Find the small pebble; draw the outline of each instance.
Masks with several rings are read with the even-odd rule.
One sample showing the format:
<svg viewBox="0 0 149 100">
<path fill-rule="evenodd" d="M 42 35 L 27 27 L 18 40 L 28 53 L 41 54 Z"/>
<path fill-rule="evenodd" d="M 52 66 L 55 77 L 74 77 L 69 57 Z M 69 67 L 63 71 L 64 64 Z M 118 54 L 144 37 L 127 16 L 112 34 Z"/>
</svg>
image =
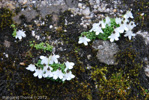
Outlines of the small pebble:
<svg viewBox="0 0 149 100">
<path fill-rule="evenodd" d="M 113 12 L 117 12 L 117 9 L 114 9 Z"/>
<path fill-rule="evenodd" d="M 50 29 L 53 28 L 53 25 L 50 25 L 49 27 Z"/>
<path fill-rule="evenodd" d="M 24 62 L 20 62 L 20 65 L 25 66 L 25 63 Z"/>
</svg>

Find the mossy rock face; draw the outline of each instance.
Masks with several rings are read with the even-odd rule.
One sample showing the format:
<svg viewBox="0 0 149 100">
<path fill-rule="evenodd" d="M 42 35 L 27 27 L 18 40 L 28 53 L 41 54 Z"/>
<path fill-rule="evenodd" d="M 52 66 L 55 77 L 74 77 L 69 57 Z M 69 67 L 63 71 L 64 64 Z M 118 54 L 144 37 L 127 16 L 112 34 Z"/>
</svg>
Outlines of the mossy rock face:
<svg viewBox="0 0 149 100">
<path fill-rule="evenodd" d="M 123 70 L 121 71 L 125 74 L 124 75 L 123 77 L 128 78 L 129 76 L 129 83 L 130 81 L 132 88 L 133 86 L 132 91 L 137 91 L 134 94 L 138 92 L 139 94 L 139 91 L 142 91 L 141 87 L 148 89 L 149 89 L 149 86 L 148 81 L 149 81 L 143 70 L 146 65 L 146 64 L 143 60 L 142 58 L 148 57 L 149 52 L 146 50 L 148 50 L 144 40 L 143 41 L 143 37 L 139 35 L 137 35 L 132 41 L 128 41 L 128 39 L 121 39 L 123 40 L 119 42 L 119 47 L 121 51 L 118 53 L 117 53 L 116 57 L 118 62 L 119 62 L 117 66 L 115 67 L 118 69 Z M 140 93 L 139 97 L 143 97 L 141 96 L 144 94 Z M 135 88 L 133 87 L 136 87 L 136 85 L 139 87 Z"/>
<path fill-rule="evenodd" d="M 145 89 L 149 89 L 148 79 L 143 70 L 146 65 L 143 61 L 143 59 L 141 58 L 148 57 L 147 45 L 145 43 L 142 37 L 143 36 L 137 35 L 136 38 L 131 41 L 130 41 L 126 38 L 121 37 L 121 41 L 117 42 L 118 45 L 120 49 L 120 51 L 115 55 L 118 65 L 112 66 L 101 66 L 93 67 L 92 73 L 91 77 L 92 77 L 95 83 L 96 88 L 97 86 L 97 91 L 99 91 L 97 95 L 101 98 L 104 99 L 122 99 L 126 100 L 131 98 L 132 99 L 147 99 L 148 97 L 149 96 L 145 93 Z M 102 70 L 106 68 L 106 69 L 108 71 Z M 105 78 L 106 76 L 106 80 L 105 82 Z M 145 96 L 143 95 L 146 94 Z M 137 94 L 137 98 L 136 96 Z"/>
<path fill-rule="evenodd" d="M 13 14 L 12 11 L 11 11 L 8 9 L 4 8 L 0 8 L 0 30 L 3 30 L 7 28 L 5 27 L 10 27 L 10 26 L 13 22 L 12 18 Z"/>
<path fill-rule="evenodd" d="M 13 28 L 7 27 L 12 23 L 7 24 L 3 30 L 0 30 L 0 80 L 2 80 L 2 85 L 0 88 L 0 96 L 43 96 L 43 99 L 46 98 L 49 100 L 91 100 L 110 99 L 143 99 L 147 98 L 147 95 L 144 96 L 145 92 L 143 90 L 148 89 L 149 85 L 147 84 L 149 80 L 145 75 L 143 71 L 145 64 L 141 58 L 149 57 L 148 50 L 141 36 L 136 36 L 136 38 L 130 41 L 126 38 L 122 37 L 121 36 L 120 41 L 116 42 L 119 47 L 121 51 L 116 54 L 117 61 L 118 65 L 107 65 L 103 63 L 99 62 L 96 56 L 97 51 L 92 48 L 92 41 L 88 46 L 80 45 L 78 43 L 78 38 L 83 31 L 88 29 L 81 28 L 80 24 L 82 16 L 78 15 L 71 17 L 72 12 L 68 11 L 60 13 L 58 24 L 59 29 L 55 30 L 53 29 L 49 29 L 49 25 L 53 25 L 54 23 L 52 20 L 52 15 L 46 16 L 46 20 L 42 19 L 46 24 L 42 26 L 37 26 L 34 22 L 34 20 L 39 20 L 39 15 L 30 22 L 27 22 L 25 15 L 20 16 L 21 22 L 20 26 L 19 24 L 17 29 L 23 29 L 27 36 L 27 38 L 23 38 L 22 41 L 14 40 L 16 39 L 12 37 Z M 64 84 L 56 82 L 46 79 L 39 79 L 33 76 L 33 72 L 27 71 L 26 66 L 32 63 L 36 63 L 38 60 L 40 55 L 44 55 L 46 56 L 51 55 L 51 52 L 45 52 L 41 50 L 37 50 L 29 46 L 29 41 L 32 41 L 35 40 L 35 43 L 46 42 L 50 43 L 57 40 L 62 41 L 63 45 L 61 43 L 57 43 L 55 47 L 56 51 L 55 54 L 60 55 L 61 59 L 58 60 L 61 62 L 70 61 L 75 63 L 75 65 L 71 72 L 75 75 L 75 78 L 70 81 L 66 81 Z M 33 30 L 35 30 L 37 35 L 42 37 L 40 41 L 35 39 L 31 34 L 31 30 L 27 25 L 32 25 Z M 7 47 L 3 45 L 5 40 L 10 41 L 10 45 L 11 46 Z M 9 54 L 9 58 L 5 58 L 4 52 Z M 65 19 L 72 24 L 65 25 Z M 26 65 L 21 65 L 20 62 L 22 62 Z M 90 54 L 90 59 L 86 58 Z M 92 67 L 89 70 L 87 66 Z M 47 36 L 51 36 L 50 40 Z M 62 50 L 59 50 L 61 46 Z M 24 26 L 26 23 L 27 27 Z M 67 30 L 66 32 L 63 30 Z M 127 88 L 132 87 L 129 89 Z"/>
</svg>

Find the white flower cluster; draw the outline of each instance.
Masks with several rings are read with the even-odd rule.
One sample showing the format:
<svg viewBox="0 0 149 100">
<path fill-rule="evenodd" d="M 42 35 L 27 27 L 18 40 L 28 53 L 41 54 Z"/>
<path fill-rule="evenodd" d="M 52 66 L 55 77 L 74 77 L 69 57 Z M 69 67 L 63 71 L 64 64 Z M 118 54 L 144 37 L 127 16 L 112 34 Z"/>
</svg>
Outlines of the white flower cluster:
<svg viewBox="0 0 149 100">
<path fill-rule="evenodd" d="M 73 62 L 69 62 L 67 61 L 64 63 L 65 65 L 64 73 L 59 66 L 59 68 L 56 69 L 58 70 L 52 70 L 55 68 L 51 67 L 53 63 L 54 64 L 59 64 L 58 59 L 60 56 L 58 55 L 52 55 L 48 57 L 44 56 L 40 56 L 41 62 L 40 64 L 43 65 L 43 70 L 42 68 L 38 69 L 40 68 L 35 68 L 37 67 L 33 64 L 27 65 L 29 66 L 25 69 L 32 71 L 32 72 L 35 71 L 34 75 L 33 73 L 34 77 L 38 77 L 40 80 L 43 76 L 43 78 L 53 78 L 55 80 L 59 79 L 63 81 L 64 82 L 66 80 L 70 80 L 75 77 L 72 73 L 71 70 L 73 68 L 74 64 Z"/>
<path fill-rule="evenodd" d="M 15 37 L 16 39 L 19 38 L 17 39 L 22 40 L 22 37 L 26 37 L 25 31 L 21 30 L 20 30 L 16 32 L 16 35 Z"/>
<path fill-rule="evenodd" d="M 117 28 L 113 31 L 117 34 L 119 34 L 117 36 L 113 38 L 109 36 L 111 42 L 114 42 L 112 41 L 117 40 L 118 37 L 119 39 L 120 33 L 124 33 L 125 30 L 125 35 L 124 36 L 129 38 L 130 41 L 131 39 L 131 37 L 136 35 L 132 32 L 132 29 L 136 26 L 134 22 L 133 21 L 129 21 L 128 17 L 129 18 L 133 18 L 133 16 L 131 12 L 129 11 L 128 10 L 124 16 L 123 17 L 125 18 L 121 19 L 123 18 L 117 18 L 115 19 L 116 23 L 120 25 L 121 26 Z M 112 33 L 111 35 L 113 35 Z"/>
<path fill-rule="evenodd" d="M 129 21 L 129 18 L 133 18 L 133 16 L 131 12 L 132 11 L 127 11 L 125 15 L 123 17 L 119 18 L 115 18 L 116 25 L 117 24 L 119 24 L 119 27 L 115 28 L 113 32 L 108 38 L 109 38 L 111 42 L 118 41 L 121 33 L 125 33 L 125 34 L 124 36 L 129 38 L 130 41 L 133 35 L 134 37 L 135 35 L 132 31 L 132 29 L 136 26 L 134 22 L 133 21 Z M 96 35 L 104 33 L 102 29 L 106 28 L 107 24 L 109 27 L 111 24 L 111 20 L 108 16 L 105 18 L 105 22 L 104 20 L 100 21 L 98 22 L 100 23 L 94 23 L 92 27 L 92 29 L 90 29 L 90 32 L 94 31 Z M 88 42 L 92 41 L 89 39 L 85 36 L 86 37 L 80 37 L 79 39 L 79 43 L 78 41 L 79 45 L 81 43 L 85 43 L 83 44 L 88 45 Z"/>
<path fill-rule="evenodd" d="M 129 18 L 133 18 L 133 16 L 131 12 L 132 11 L 127 11 L 125 15 L 124 14 L 123 18 L 115 18 L 116 25 L 117 24 L 121 25 L 120 26 L 120 27 L 115 28 L 113 32 L 108 38 L 109 38 L 112 43 L 114 40 L 117 41 L 119 40 L 120 34 L 125 32 L 125 35 L 124 36 L 129 38 L 130 41 L 131 39 L 131 37 L 136 35 L 132 32 L 132 29 L 136 26 L 134 22 L 133 21 L 129 21 Z M 98 23 L 102 23 L 101 24 L 102 27 L 98 29 L 101 30 L 101 28 L 105 28 L 106 23 L 107 24 L 110 25 L 110 21 L 111 22 L 109 17 L 106 17 L 106 22 L 105 23 L 102 21 Z M 101 31 L 100 33 L 102 33 Z"/>
</svg>

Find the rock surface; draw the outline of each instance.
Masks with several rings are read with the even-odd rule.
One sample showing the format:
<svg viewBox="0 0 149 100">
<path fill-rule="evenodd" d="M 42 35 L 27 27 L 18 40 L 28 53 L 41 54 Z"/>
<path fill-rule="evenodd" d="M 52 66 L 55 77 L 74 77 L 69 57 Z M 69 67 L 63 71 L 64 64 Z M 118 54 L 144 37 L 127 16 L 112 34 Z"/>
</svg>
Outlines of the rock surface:
<svg viewBox="0 0 149 100">
<path fill-rule="evenodd" d="M 92 47 L 97 50 L 98 50 L 97 55 L 96 55 L 100 62 L 102 62 L 109 65 L 116 65 L 115 59 L 114 55 L 119 51 L 119 49 L 116 43 L 112 43 L 108 41 L 99 40 L 95 40 L 93 43 Z"/>
<path fill-rule="evenodd" d="M 149 33 L 147 32 L 138 31 L 136 34 L 138 34 L 142 36 L 143 36 L 143 37 L 145 41 L 146 45 L 149 44 Z"/>
</svg>

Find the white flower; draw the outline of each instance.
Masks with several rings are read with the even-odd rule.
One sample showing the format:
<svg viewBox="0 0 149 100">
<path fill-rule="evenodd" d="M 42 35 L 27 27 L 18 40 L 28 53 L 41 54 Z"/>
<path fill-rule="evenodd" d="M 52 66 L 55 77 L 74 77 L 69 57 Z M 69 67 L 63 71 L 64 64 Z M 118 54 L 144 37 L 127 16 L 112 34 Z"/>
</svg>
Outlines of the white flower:
<svg viewBox="0 0 149 100">
<path fill-rule="evenodd" d="M 42 59 L 41 62 L 41 64 L 47 64 L 45 65 L 51 64 L 55 63 L 53 62 L 58 63 L 58 58 L 61 56 L 57 55 L 52 55 L 54 56 L 49 56 L 48 58 L 44 56 L 40 56 L 40 59 Z"/>
<path fill-rule="evenodd" d="M 32 31 L 32 36 L 35 36 L 35 31 Z"/>
<path fill-rule="evenodd" d="M 63 74 L 61 70 L 57 69 L 59 70 L 54 71 L 53 74 L 53 79 L 56 79 L 54 80 L 58 79 L 56 78 L 63 79 L 64 74 Z"/>
<path fill-rule="evenodd" d="M 51 71 L 54 69 L 50 66 L 46 65 L 45 67 L 44 65 L 43 72 L 44 72 L 43 77 L 53 77 L 53 73 Z"/>
<path fill-rule="evenodd" d="M 114 32 L 118 34 L 119 32 L 120 34 L 120 30 L 121 31 L 119 27 L 118 27 L 114 29 Z"/>
<path fill-rule="evenodd" d="M 94 31 L 97 36 L 99 33 L 103 33 L 102 29 L 101 28 L 99 23 L 94 23 L 92 29 L 91 28 L 90 32 Z"/>
<path fill-rule="evenodd" d="M 127 31 L 128 30 L 127 25 L 125 22 L 124 24 L 120 24 L 120 28 L 119 26 L 118 29 L 120 33 L 124 33 L 125 29 Z"/>
<path fill-rule="evenodd" d="M 40 36 L 39 35 L 35 35 L 35 37 L 38 41 L 40 38 Z"/>
<path fill-rule="evenodd" d="M 69 72 L 67 72 L 64 76 L 62 80 L 65 81 L 66 80 L 70 80 L 75 77 L 70 70 Z"/>
<path fill-rule="evenodd" d="M 49 70 L 47 70 L 43 75 L 44 78 L 49 77 L 53 77 L 53 72 L 52 72 Z"/>
<path fill-rule="evenodd" d="M 69 61 L 65 62 L 66 68 L 65 69 L 65 73 L 68 69 L 72 69 L 74 65 L 74 63 L 72 62 L 67 62 Z"/>
<path fill-rule="evenodd" d="M 132 21 L 127 25 L 128 30 L 132 30 L 135 26 L 136 27 L 135 23 Z"/>
<path fill-rule="evenodd" d="M 122 20 L 121 18 L 116 18 L 115 20 L 116 24 L 121 24 Z"/>
<path fill-rule="evenodd" d="M 127 24 L 125 23 L 129 22 L 129 19 L 128 18 L 124 18 L 123 21 L 123 23 Z"/>
<path fill-rule="evenodd" d="M 26 37 L 25 31 L 20 30 L 16 32 L 16 34 L 15 38 L 17 39 L 17 37 L 20 41 L 22 38 L 22 37 Z"/>
<path fill-rule="evenodd" d="M 111 21 L 109 17 L 108 16 L 104 19 L 106 20 L 105 23 L 109 25 L 110 25 Z"/>
<path fill-rule="evenodd" d="M 54 62 L 57 63 L 58 63 L 58 58 L 61 56 L 57 55 L 53 54 L 55 55 L 49 57 L 50 59 L 50 60 L 49 64 L 53 64 Z"/>
<path fill-rule="evenodd" d="M 41 62 L 41 64 L 45 64 L 48 65 L 50 61 L 50 59 L 45 56 L 40 56 Z"/>
<path fill-rule="evenodd" d="M 119 33 L 114 31 L 108 38 L 110 38 L 110 41 L 113 42 L 114 40 L 118 41 L 119 39 L 120 34 Z"/>
<path fill-rule="evenodd" d="M 99 21 L 99 27 L 101 24 L 101 28 L 105 28 L 106 26 L 106 22 L 105 24 L 103 20 L 101 21 Z M 103 33 L 103 32 L 104 31 L 100 32 Z"/>
<path fill-rule="evenodd" d="M 145 70 L 145 72 L 149 72 L 149 67 L 146 67 Z"/>
<path fill-rule="evenodd" d="M 127 18 L 125 19 L 129 18 L 133 18 L 133 16 L 131 12 L 132 11 L 127 11 L 125 15 L 124 14 L 124 18 Z"/>
<path fill-rule="evenodd" d="M 43 70 L 44 72 L 48 70 L 52 70 L 54 69 L 50 66 L 47 65 L 43 67 Z"/>
<path fill-rule="evenodd" d="M 36 69 L 34 75 L 33 73 L 34 77 L 37 77 L 37 75 L 39 79 L 41 79 L 43 75 L 43 70 L 39 69 Z"/>
<path fill-rule="evenodd" d="M 79 44 L 84 43 L 84 45 L 88 45 L 88 42 L 92 41 L 85 36 L 83 37 L 79 37 L 79 43 L 78 41 Z"/>
<path fill-rule="evenodd" d="M 36 70 L 36 69 L 35 65 L 32 64 L 28 65 L 29 66 L 25 69 L 32 71 L 32 72 Z"/>
<path fill-rule="evenodd" d="M 134 33 L 130 30 L 125 32 L 127 33 L 123 36 L 130 38 L 128 39 L 131 40 L 131 37 L 136 35 L 137 34 L 132 34 Z"/>
</svg>

